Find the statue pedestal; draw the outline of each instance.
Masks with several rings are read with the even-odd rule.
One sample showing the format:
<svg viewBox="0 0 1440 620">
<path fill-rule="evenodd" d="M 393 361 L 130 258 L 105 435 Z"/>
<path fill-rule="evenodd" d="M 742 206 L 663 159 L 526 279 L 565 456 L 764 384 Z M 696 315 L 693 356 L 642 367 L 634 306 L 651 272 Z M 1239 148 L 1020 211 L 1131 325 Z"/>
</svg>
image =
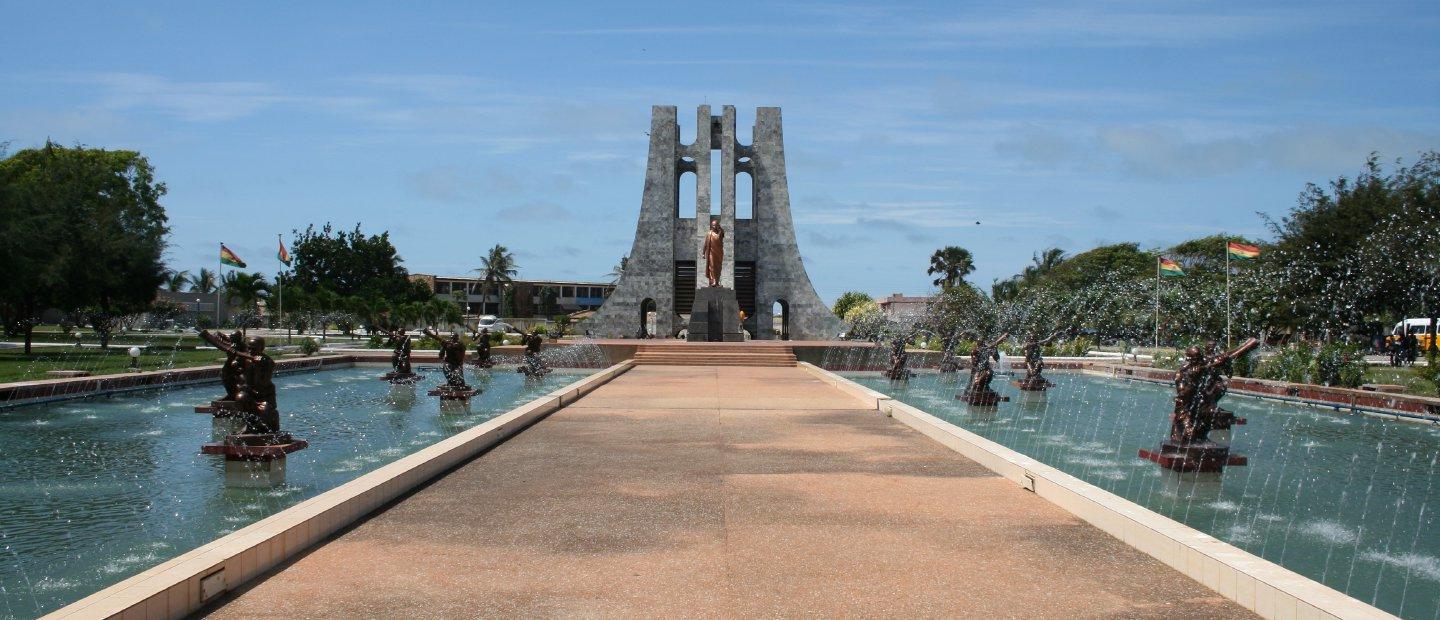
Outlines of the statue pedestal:
<svg viewBox="0 0 1440 620">
<path fill-rule="evenodd" d="M 393 384 L 398 384 L 405 385 L 412 384 L 420 380 L 420 375 L 413 373 L 404 373 L 392 371 L 381 376 L 380 379 L 387 381 Z"/>
<path fill-rule="evenodd" d="M 1156 463 L 1162 467 L 1179 472 L 1221 472 L 1226 466 L 1245 466 L 1248 460 L 1245 456 L 1230 454 L 1230 446 L 1210 441 L 1198 443 L 1182 444 L 1166 441 L 1155 451 L 1141 449 L 1138 456 Z"/>
<path fill-rule="evenodd" d="M 688 327 L 688 342 L 744 342 L 744 337 L 740 322 L 738 301 L 734 290 L 726 287 L 704 287 L 696 290 Z"/>
<path fill-rule="evenodd" d="M 428 394 L 432 396 L 439 396 L 441 401 L 454 400 L 467 400 L 479 392 L 477 389 L 468 387 L 462 388 L 454 388 L 447 385 L 429 391 Z"/>
<path fill-rule="evenodd" d="M 1009 398 L 1001 395 L 991 389 L 987 388 L 982 390 L 972 390 L 968 389 L 961 393 L 956 398 L 963 401 L 972 406 L 995 406 L 1002 402 L 1008 402 Z"/>
<path fill-rule="evenodd" d="M 246 488 L 264 488 L 284 483 L 286 455 L 306 448 L 308 442 L 292 438 L 288 433 L 268 433 L 264 434 L 230 434 L 221 441 L 202 445 L 201 454 L 225 455 L 225 473 L 227 486 Z"/>
<path fill-rule="evenodd" d="M 1032 392 L 1042 392 L 1052 386 L 1052 383 L 1040 376 L 1028 377 L 1011 382 L 1014 386 L 1023 391 Z"/>
</svg>

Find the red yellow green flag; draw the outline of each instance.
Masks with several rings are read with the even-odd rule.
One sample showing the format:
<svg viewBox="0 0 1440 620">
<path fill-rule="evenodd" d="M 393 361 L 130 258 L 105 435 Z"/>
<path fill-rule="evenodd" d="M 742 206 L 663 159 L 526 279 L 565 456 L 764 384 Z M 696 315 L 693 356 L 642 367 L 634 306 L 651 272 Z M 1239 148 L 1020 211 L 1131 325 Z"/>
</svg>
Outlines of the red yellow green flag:
<svg viewBox="0 0 1440 620">
<path fill-rule="evenodd" d="M 279 243 L 277 257 L 280 262 L 287 266 L 291 266 L 291 257 L 283 243 L 283 239 Z"/>
<path fill-rule="evenodd" d="M 1159 260 L 1159 270 L 1161 275 L 1169 277 L 1174 277 L 1186 275 L 1180 265 L 1173 260 L 1161 257 Z"/>
<path fill-rule="evenodd" d="M 222 243 L 220 250 L 220 263 L 242 269 L 247 267 L 246 263 L 242 260 Z"/>
<path fill-rule="evenodd" d="M 1227 251 L 1230 257 L 1241 259 L 1253 259 L 1258 258 L 1261 249 L 1257 246 L 1235 242 L 1227 242 Z"/>
</svg>

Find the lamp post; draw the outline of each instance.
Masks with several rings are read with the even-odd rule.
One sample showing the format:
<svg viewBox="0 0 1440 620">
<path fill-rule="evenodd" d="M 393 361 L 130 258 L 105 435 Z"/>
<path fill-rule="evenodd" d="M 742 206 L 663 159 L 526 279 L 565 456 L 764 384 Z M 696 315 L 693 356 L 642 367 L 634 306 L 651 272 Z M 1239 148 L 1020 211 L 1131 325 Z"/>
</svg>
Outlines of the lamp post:
<svg viewBox="0 0 1440 620">
<path fill-rule="evenodd" d="M 130 370 L 133 372 L 140 372 L 139 359 L 141 352 L 140 346 L 132 346 L 128 351 L 130 358 Z"/>
</svg>

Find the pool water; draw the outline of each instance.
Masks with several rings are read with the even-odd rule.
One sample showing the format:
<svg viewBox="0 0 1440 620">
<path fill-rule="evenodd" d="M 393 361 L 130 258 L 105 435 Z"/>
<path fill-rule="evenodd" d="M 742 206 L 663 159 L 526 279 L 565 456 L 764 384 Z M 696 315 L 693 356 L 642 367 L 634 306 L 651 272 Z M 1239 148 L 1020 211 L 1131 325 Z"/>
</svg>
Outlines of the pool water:
<svg viewBox="0 0 1440 620">
<path fill-rule="evenodd" d="M 226 488 L 223 457 L 199 455 L 200 445 L 211 440 L 212 417 L 192 410 L 220 395 L 219 384 L 67 401 L 0 412 L 0 613 L 0 617 L 34 617 L 50 611 L 473 426 L 595 371 L 559 371 L 533 382 L 509 369 L 471 372 L 467 381 L 486 390 L 468 403 L 441 403 L 425 392 L 443 382 L 438 368 L 418 368 L 425 379 L 414 386 L 393 386 L 376 378 L 389 368 L 363 367 L 280 376 L 276 381 L 284 430 L 309 442 L 309 448 L 288 456 L 285 485 L 264 489 Z"/>
<path fill-rule="evenodd" d="M 907 384 L 893 384 L 875 372 L 841 374 L 1104 489 L 1399 616 L 1432 620 L 1440 617 L 1440 505 L 1435 474 L 1440 453 L 1440 426 L 1388 420 L 1230 394 L 1221 404 L 1249 422 L 1232 430 L 1232 451 L 1249 457 L 1249 466 L 1228 468 L 1223 474 L 1176 474 L 1138 457 L 1138 449 L 1155 449 L 1168 432 L 1173 390 L 1168 385 L 1067 373 L 1049 375 L 1054 384 L 1042 401 L 1027 401 L 1005 376 L 997 376 L 993 387 L 1013 400 L 991 408 L 973 408 L 955 399 L 969 375 L 921 374 Z"/>
</svg>

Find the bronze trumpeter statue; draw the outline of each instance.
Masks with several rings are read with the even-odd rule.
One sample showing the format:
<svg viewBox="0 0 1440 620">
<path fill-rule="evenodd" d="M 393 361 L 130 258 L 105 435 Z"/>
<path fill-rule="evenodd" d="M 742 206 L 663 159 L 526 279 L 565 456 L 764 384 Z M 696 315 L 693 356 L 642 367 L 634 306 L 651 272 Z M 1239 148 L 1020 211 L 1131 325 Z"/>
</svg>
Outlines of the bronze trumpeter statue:
<svg viewBox="0 0 1440 620">
<path fill-rule="evenodd" d="M 1260 343 L 1254 338 L 1227 352 L 1218 352 L 1216 347 L 1191 346 L 1186 351 L 1184 360 L 1174 375 L 1175 395 L 1168 436 L 1157 451 L 1140 450 L 1140 456 L 1174 471 L 1197 472 L 1220 472 L 1227 466 L 1247 464 L 1245 456 L 1231 455 L 1229 445 L 1211 441 L 1210 431 L 1240 422 L 1231 413 L 1220 408 L 1218 402 L 1228 389 L 1229 368 L 1234 360 L 1257 347 Z"/>
<path fill-rule="evenodd" d="M 404 330 L 397 328 L 386 333 L 387 337 L 394 348 L 391 357 L 392 371 L 381 377 L 393 383 L 412 383 L 419 377 L 413 371 L 411 366 L 412 344 L 411 337 Z"/>
<path fill-rule="evenodd" d="M 908 354 L 906 347 L 909 338 L 904 334 L 896 334 L 891 340 L 890 366 L 884 375 L 892 381 L 906 381 L 914 374 L 907 368 Z"/>
<path fill-rule="evenodd" d="M 998 394 L 990 386 L 994 376 L 993 362 L 999 360 L 998 347 L 1009 336 L 1009 332 L 1005 332 L 992 341 L 982 338 L 977 341 L 971 357 L 971 377 L 967 389 L 956 397 L 972 405 L 983 406 L 992 406 L 1009 399 Z"/>
<path fill-rule="evenodd" d="M 465 382 L 464 373 L 465 344 L 460 340 L 458 331 L 452 333 L 448 339 L 443 337 L 430 326 L 423 330 L 424 334 L 438 341 L 440 346 L 439 355 L 442 365 L 442 369 L 446 382 L 444 386 L 430 392 L 433 395 L 438 395 L 444 400 L 466 400 L 476 392 Z"/>
<path fill-rule="evenodd" d="M 234 359 L 241 369 L 242 382 L 234 399 L 236 414 L 241 415 L 245 423 L 244 435 L 279 433 L 280 423 L 273 376 L 275 363 L 265 352 L 265 340 L 260 337 L 252 337 L 245 348 L 237 347 L 229 340 L 203 329 L 199 336 L 227 354 L 227 359 Z"/>
<path fill-rule="evenodd" d="M 525 374 L 527 378 L 537 378 L 542 377 L 552 371 L 544 362 L 541 356 L 541 350 L 544 339 L 537 332 L 533 330 L 522 335 L 522 343 L 525 347 L 522 364 L 517 368 L 517 372 Z"/>
<path fill-rule="evenodd" d="M 1023 346 L 1024 361 L 1026 368 L 1026 374 L 1024 378 L 1014 384 L 1022 390 L 1031 391 L 1043 391 L 1052 385 L 1042 374 L 1044 369 L 1043 352 L 1043 347 L 1051 343 L 1065 331 L 1059 330 L 1042 340 L 1033 329 L 1028 335 Z"/>
<path fill-rule="evenodd" d="M 476 366 L 482 368 L 489 368 L 493 366 L 493 362 L 491 359 L 491 348 L 492 346 L 489 329 L 487 328 L 482 328 L 477 332 L 472 332 L 472 339 L 475 345 L 475 354 L 472 363 Z"/>
</svg>

